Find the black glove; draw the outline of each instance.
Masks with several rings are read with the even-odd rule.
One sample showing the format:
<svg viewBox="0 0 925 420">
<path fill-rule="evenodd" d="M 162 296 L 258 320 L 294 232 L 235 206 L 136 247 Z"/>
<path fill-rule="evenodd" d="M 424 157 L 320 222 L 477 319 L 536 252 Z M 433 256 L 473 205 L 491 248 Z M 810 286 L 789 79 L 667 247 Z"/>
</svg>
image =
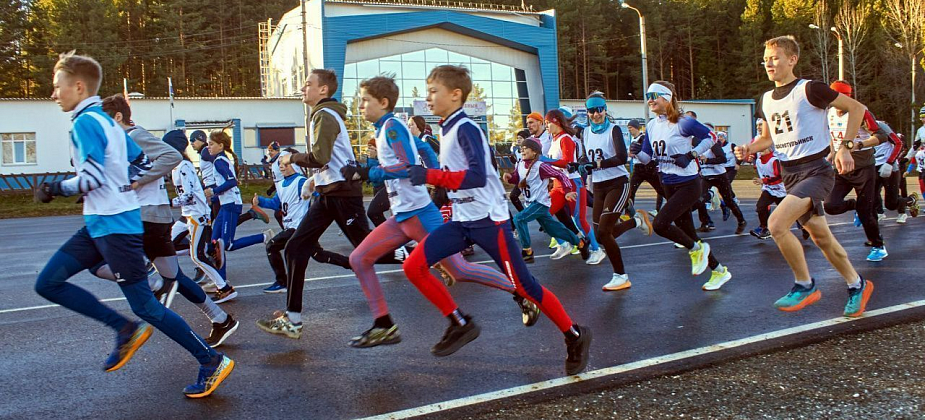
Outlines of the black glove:
<svg viewBox="0 0 925 420">
<path fill-rule="evenodd" d="M 437 207 L 437 208 L 441 208 L 450 201 L 446 189 L 442 187 L 435 187 L 432 193 L 432 200 Z"/>
<path fill-rule="evenodd" d="M 352 165 L 347 165 L 341 168 L 341 173 L 346 180 L 351 182 L 356 181 L 365 181 L 369 179 L 369 169 L 365 167 L 361 167 Z"/>
<path fill-rule="evenodd" d="M 425 184 L 427 177 L 427 169 L 420 165 L 413 165 L 408 168 L 409 174 L 409 178 L 412 184 L 416 186 Z"/>
<path fill-rule="evenodd" d="M 629 147 L 629 152 L 634 155 L 639 154 L 642 150 L 642 146 L 641 142 L 632 142 Z"/>
<path fill-rule="evenodd" d="M 47 203 L 51 202 L 54 198 L 56 194 L 54 194 L 54 189 L 53 185 L 57 186 L 57 190 L 60 190 L 60 186 L 56 183 L 50 184 L 46 182 L 43 182 L 34 189 L 34 201 L 36 202 Z"/>
<path fill-rule="evenodd" d="M 516 164 L 517 163 L 517 159 L 515 155 L 514 156 L 513 154 L 508 156 L 509 160 L 512 164 Z"/>
<path fill-rule="evenodd" d="M 276 187 L 274 182 L 266 191 L 266 196 L 271 197 L 272 197 L 275 192 L 276 192 Z"/>
<path fill-rule="evenodd" d="M 693 159 L 692 153 L 688 152 L 689 153 L 672 155 L 671 158 L 673 158 L 676 165 L 682 168 L 686 168 L 690 164 Z"/>
</svg>

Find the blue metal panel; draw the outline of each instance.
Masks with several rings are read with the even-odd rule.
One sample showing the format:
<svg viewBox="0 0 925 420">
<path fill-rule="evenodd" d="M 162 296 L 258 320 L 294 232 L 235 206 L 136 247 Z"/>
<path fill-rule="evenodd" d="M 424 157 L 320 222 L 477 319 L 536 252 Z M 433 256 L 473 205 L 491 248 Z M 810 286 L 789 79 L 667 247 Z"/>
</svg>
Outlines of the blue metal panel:
<svg viewBox="0 0 925 420">
<path fill-rule="evenodd" d="M 339 79 L 343 77 L 346 49 L 348 43 L 430 28 L 440 28 L 538 55 L 543 92 L 531 92 L 531 95 L 544 95 L 543 102 L 547 110 L 559 107 L 559 89 L 556 20 L 553 16 L 542 15 L 539 27 L 477 16 L 449 10 L 435 10 L 433 11 L 381 14 L 374 17 L 367 15 L 322 17 L 323 49 L 323 61 L 325 67 L 334 70 Z M 335 99 L 341 99 L 341 91 L 334 94 Z"/>
<path fill-rule="evenodd" d="M 243 152 L 243 128 L 241 125 L 241 119 L 233 119 L 233 137 L 232 135 L 233 143 L 233 150 L 239 154 Z M 243 162 L 238 162 L 239 164 L 243 164 Z"/>
</svg>

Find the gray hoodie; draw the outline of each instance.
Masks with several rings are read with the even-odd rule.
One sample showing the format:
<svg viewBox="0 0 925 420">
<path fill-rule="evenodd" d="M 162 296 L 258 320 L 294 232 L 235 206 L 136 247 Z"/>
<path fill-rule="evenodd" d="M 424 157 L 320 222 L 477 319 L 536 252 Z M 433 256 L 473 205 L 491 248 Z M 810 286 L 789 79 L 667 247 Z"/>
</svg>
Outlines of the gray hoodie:
<svg viewBox="0 0 925 420">
<path fill-rule="evenodd" d="M 166 176 L 182 161 L 182 155 L 173 148 L 140 126 L 134 126 L 128 131 L 129 135 L 144 152 L 151 163 L 151 169 L 136 182 L 140 185 L 148 184 Z M 141 207 L 141 218 L 143 222 L 158 223 L 173 223 L 173 215 L 169 204 L 161 205 L 147 205 Z"/>
</svg>

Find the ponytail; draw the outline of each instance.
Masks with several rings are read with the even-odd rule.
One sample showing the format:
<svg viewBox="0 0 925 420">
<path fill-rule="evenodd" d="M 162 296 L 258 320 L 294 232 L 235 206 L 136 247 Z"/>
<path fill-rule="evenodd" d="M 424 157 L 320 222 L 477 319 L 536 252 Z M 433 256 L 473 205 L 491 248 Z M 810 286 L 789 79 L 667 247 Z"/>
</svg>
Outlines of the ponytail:
<svg viewBox="0 0 925 420">
<path fill-rule="evenodd" d="M 672 93 L 671 100 L 667 107 L 667 119 L 672 123 L 676 123 L 678 122 L 683 111 L 679 104 L 678 95 L 675 87 L 672 83 L 665 81 L 657 81 L 653 83 L 655 83 L 663 86 L 669 89 Z"/>
<path fill-rule="evenodd" d="M 230 153 L 234 160 L 233 164 L 235 176 L 239 176 L 239 163 L 240 159 L 232 149 L 232 144 L 230 136 L 222 130 L 217 130 L 210 133 L 209 139 L 215 142 L 222 144 L 225 152 Z"/>
</svg>

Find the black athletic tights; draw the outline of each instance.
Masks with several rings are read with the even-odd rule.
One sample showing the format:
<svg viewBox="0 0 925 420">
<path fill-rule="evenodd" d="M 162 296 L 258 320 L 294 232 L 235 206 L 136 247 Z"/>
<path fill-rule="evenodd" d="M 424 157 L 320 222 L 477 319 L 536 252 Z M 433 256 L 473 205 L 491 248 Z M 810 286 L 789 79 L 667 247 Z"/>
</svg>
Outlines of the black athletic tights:
<svg viewBox="0 0 925 420">
<path fill-rule="evenodd" d="M 654 219 L 653 227 L 655 232 L 660 236 L 682 245 L 688 249 L 692 249 L 696 242 L 700 240 L 695 230 L 691 210 L 702 194 L 702 184 L 699 176 L 689 181 L 677 184 L 663 184 L 663 188 L 667 201 Z M 712 251 L 709 256 L 709 267 L 714 270 L 719 264 Z"/>
<path fill-rule="evenodd" d="M 630 188 L 626 177 L 620 177 L 615 179 L 591 184 L 594 195 L 592 210 L 592 218 L 595 229 L 595 235 L 597 240 L 603 247 L 611 263 L 614 273 L 625 274 L 621 251 L 615 239 L 636 226 L 636 221 L 632 218 L 626 221 L 621 221 L 620 216 L 628 201 Z"/>
</svg>

